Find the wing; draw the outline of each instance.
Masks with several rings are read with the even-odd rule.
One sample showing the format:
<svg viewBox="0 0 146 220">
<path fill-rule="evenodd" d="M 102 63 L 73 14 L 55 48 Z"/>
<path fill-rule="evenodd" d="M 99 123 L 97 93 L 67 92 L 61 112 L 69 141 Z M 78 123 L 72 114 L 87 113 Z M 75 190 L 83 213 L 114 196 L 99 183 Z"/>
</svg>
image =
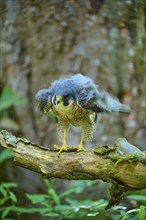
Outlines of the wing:
<svg viewBox="0 0 146 220">
<path fill-rule="evenodd" d="M 112 96 L 106 92 L 103 91 L 102 94 L 102 98 L 97 98 L 96 102 L 92 105 L 96 104 L 94 105 L 101 109 L 101 111 L 110 112 L 119 112 L 123 113 L 121 112 L 129 113 L 131 111 L 130 107 L 121 103 L 120 102 L 117 98 Z"/>
<path fill-rule="evenodd" d="M 120 101 L 116 98 L 111 96 L 111 95 L 104 91 L 99 91 L 96 86 L 93 82 L 89 81 L 85 86 L 85 83 L 83 88 L 79 91 L 77 99 L 77 103 L 82 107 L 98 113 L 103 112 L 130 112 L 130 110 L 129 106 L 120 103 Z"/>
</svg>

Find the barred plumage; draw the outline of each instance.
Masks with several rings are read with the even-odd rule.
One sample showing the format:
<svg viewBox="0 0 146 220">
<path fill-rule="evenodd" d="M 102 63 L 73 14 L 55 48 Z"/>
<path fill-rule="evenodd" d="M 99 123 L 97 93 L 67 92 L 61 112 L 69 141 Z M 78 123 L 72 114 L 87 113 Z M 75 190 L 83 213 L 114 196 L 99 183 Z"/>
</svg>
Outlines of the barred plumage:
<svg viewBox="0 0 146 220">
<path fill-rule="evenodd" d="M 53 112 L 59 117 L 58 130 L 59 137 L 62 137 L 63 135 L 63 128 L 67 130 L 68 130 L 69 125 L 72 125 L 77 127 L 81 127 L 83 135 L 84 141 L 91 141 L 93 137 L 93 128 L 95 123 L 96 117 L 96 113 L 94 113 L 89 110 L 84 109 L 75 104 L 76 103 L 72 101 L 68 106 L 67 108 L 62 104 L 55 106 L 52 107 Z"/>
</svg>

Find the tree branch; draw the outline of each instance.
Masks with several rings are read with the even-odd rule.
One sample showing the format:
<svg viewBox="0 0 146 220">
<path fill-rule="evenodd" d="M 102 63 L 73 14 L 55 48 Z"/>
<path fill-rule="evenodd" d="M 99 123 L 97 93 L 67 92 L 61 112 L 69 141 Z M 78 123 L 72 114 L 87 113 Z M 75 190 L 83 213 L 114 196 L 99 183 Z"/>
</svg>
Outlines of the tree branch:
<svg viewBox="0 0 146 220">
<path fill-rule="evenodd" d="M 39 173 L 46 178 L 57 178 L 71 180 L 92 180 L 101 179 L 107 182 L 111 181 L 114 185 L 114 191 L 112 186 L 111 197 L 112 197 L 110 202 L 109 207 L 118 202 L 120 198 L 124 191 L 141 189 L 146 187 L 146 157 L 145 153 L 141 151 L 137 148 L 126 141 L 126 139 L 122 138 L 116 140 L 113 146 L 108 146 L 96 147 L 92 150 L 88 150 L 79 152 L 73 151 L 64 152 L 58 157 L 56 151 L 45 147 L 40 146 L 30 142 L 30 141 L 23 137 L 17 137 L 13 135 L 7 131 L 0 131 L 0 140 L 1 146 L 9 149 L 15 152 L 14 159 L 16 165 L 32 170 Z M 117 198 L 117 194 L 119 194 L 119 198 Z"/>
</svg>

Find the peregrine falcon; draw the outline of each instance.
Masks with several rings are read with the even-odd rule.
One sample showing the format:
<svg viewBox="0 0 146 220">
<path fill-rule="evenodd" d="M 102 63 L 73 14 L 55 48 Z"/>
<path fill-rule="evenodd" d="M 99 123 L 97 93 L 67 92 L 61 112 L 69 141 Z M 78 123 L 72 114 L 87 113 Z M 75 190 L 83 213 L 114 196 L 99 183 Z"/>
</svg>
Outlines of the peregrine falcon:
<svg viewBox="0 0 146 220">
<path fill-rule="evenodd" d="M 99 90 L 98 86 L 88 77 L 81 74 L 76 74 L 71 77 L 57 80 L 54 81 L 48 89 L 42 89 L 37 92 L 36 97 L 39 103 L 39 107 L 42 112 L 47 115 L 49 111 L 54 112 L 58 119 L 58 131 L 59 137 L 62 142 L 62 146 L 61 147 L 54 145 L 55 148 L 58 149 L 58 155 L 60 155 L 62 151 L 66 151 L 71 146 L 68 146 L 66 141 L 67 135 L 70 125 L 82 128 L 82 132 L 81 139 L 79 145 L 74 148 L 78 151 L 84 150 L 83 143 L 87 141 L 91 141 L 93 136 L 93 130 L 98 113 L 103 112 L 108 112 L 106 113 L 115 112 L 130 112 L 130 108 L 127 105 L 121 104 L 117 98 L 113 97 L 106 92 Z"/>
</svg>

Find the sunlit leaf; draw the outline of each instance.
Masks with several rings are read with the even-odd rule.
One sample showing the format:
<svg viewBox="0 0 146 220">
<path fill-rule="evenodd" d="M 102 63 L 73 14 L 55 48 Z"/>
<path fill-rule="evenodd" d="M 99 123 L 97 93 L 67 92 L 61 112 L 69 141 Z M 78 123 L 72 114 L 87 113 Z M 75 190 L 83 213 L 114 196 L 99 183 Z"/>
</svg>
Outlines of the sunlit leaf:
<svg viewBox="0 0 146 220">
<path fill-rule="evenodd" d="M 14 155 L 14 153 L 8 149 L 5 149 L 1 151 L 0 156 L 0 164 L 1 164 L 5 161 L 13 157 Z"/>
<path fill-rule="evenodd" d="M 141 205 L 139 211 L 139 220 L 144 220 L 146 216 L 145 217 L 146 213 L 145 211 L 146 207 L 143 205 Z"/>
<path fill-rule="evenodd" d="M 94 213 L 88 213 L 87 216 L 89 216 L 93 217 L 98 215 L 100 213 L 98 212 Z"/>
</svg>

